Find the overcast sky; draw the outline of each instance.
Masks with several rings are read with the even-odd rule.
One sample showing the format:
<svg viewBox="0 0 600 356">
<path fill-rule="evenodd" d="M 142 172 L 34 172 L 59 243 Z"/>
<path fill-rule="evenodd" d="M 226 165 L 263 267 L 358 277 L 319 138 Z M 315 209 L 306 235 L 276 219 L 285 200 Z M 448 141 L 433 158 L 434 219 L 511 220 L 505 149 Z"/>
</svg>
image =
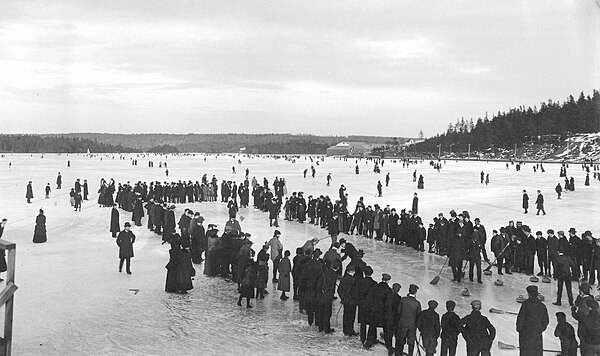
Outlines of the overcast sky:
<svg viewBox="0 0 600 356">
<path fill-rule="evenodd" d="M 81 0 L 25 1 L 1 0 L 0 5 L 0 120 L 2 133 L 59 133 L 63 132 L 166 133 L 305 133 L 329 135 L 365 134 L 387 136 L 416 136 L 421 128 L 427 136 L 442 132 L 458 117 L 475 118 L 522 105 L 532 106 L 548 99 L 559 100 L 600 87 L 600 0 L 429 1 L 369 0 L 227 1 Z"/>
</svg>

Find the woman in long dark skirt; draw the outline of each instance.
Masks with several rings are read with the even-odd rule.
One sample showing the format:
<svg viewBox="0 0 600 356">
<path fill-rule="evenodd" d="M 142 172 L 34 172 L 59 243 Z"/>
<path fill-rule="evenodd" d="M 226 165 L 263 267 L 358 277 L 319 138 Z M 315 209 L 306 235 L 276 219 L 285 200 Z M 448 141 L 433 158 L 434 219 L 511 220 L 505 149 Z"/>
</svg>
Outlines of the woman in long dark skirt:
<svg viewBox="0 0 600 356">
<path fill-rule="evenodd" d="M 238 290 L 240 294 L 237 305 L 242 306 L 241 302 L 243 298 L 246 298 L 246 308 L 252 308 L 252 305 L 250 303 L 250 299 L 254 298 L 255 290 L 254 292 L 254 287 L 257 275 L 257 262 L 251 261 L 245 271 L 245 275 L 241 282 Z"/>
<path fill-rule="evenodd" d="M 33 242 L 36 243 L 43 243 L 47 241 L 46 228 L 46 217 L 45 217 L 43 209 L 39 209 L 39 214 L 36 218 L 36 223 L 34 231 Z"/>
<path fill-rule="evenodd" d="M 219 237 L 217 236 L 218 230 L 210 227 L 206 234 L 208 238 L 208 245 L 204 269 L 204 274 L 208 276 L 216 276 L 219 272 L 219 255 L 220 251 L 219 244 Z"/>
<path fill-rule="evenodd" d="M 181 240 L 179 234 L 174 234 L 171 241 L 170 258 L 168 264 L 164 267 L 167 269 L 167 273 L 165 289 L 166 292 L 175 293 L 186 294 L 188 290 L 193 289 L 192 278 L 195 274 L 195 271 L 192 265 L 190 252 L 181 248 Z"/>
</svg>

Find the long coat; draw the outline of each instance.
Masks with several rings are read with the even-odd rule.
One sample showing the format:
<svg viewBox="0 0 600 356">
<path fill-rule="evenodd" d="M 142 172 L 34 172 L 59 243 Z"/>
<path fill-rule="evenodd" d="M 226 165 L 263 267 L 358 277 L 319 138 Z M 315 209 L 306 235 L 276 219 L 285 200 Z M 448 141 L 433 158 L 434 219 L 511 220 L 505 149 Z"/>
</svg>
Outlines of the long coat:
<svg viewBox="0 0 600 356">
<path fill-rule="evenodd" d="M 134 257 L 133 246 L 134 241 L 135 243 L 135 235 L 130 231 L 123 230 L 118 234 L 117 238 L 116 243 L 119 247 L 119 258 L 129 258 Z"/>
<path fill-rule="evenodd" d="M 549 320 L 547 308 L 538 298 L 530 297 L 523 302 L 519 311 L 516 322 L 516 329 L 519 334 L 519 347 L 521 356 L 543 356 L 543 339 L 542 334 L 548 326 Z"/>
<path fill-rule="evenodd" d="M 528 209 L 529 207 L 529 198 L 527 194 L 525 194 L 527 193 L 523 194 L 522 204 L 522 208 L 524 209 Z"/>
<path fill-rule="evenodd" d="M 36 224 L 34 230 L 33 242 L 36 243 L 42 243 L 47 241 L 46 228 L 46 218 L 41 212 L 36 218 Z"/>
<path fill-rule="evenodd" d="M 27 186 L 26 197 L 27 199 L 31 199 L 34 198 L 33 193 L 32 185 L 29 183 Z"/>
<path fill-rule="evenodd" d="M 291 264 L 289 258 L 285 255 L 281 260 L 278 269 L 279 273 L 278 286 L 278 290 L 285 292 L 290 292 L 290 284 Z"/>
<path fill-rule="evenodd" d="M 358 323 L 364 323 L 369 324 L 370 315 L 369 306 L 367 302 L 367 296 L 369 292 L 377 283 L 370 277 L 366 277 L 357 279 L 355 286 L 358 302 Z"/>
<path fill-rule="evenodd" d="M 111 211 L 110 231 L 110 232 L 115 233 L 117 233 L 121 231 L 119 218 L 120 218 L 119 212 L 114 206 Z"/>
<path fill-rule="evenodd" d="M 193 286 L 191 277 L 195 276 L 195 271 L 192 265 L 190 253 L 186 250 L 182 249 L 178 246 L 173 246 L 169 252 L 170 255 L 170 259 L 168 263 L 165 267 L 167 269 L 167 273 L 165 289 L 166 292 L 178 292 L 193 289 Z"/>
<path fill-rule="evenodd" d="M 449 265 L 452 267 L 462 267 L 463 259 L 464 259 L 465 241 L 463 237 L 455 235 L 451 237 L 450 242 L 449 255 L 448 253 L 449 259 Z"/>
<path fill-rule="evenodd" d="M 386 297 L 391 290 L 388 283 L 382 281 L 372 288 L 369 292 L 367 296 L 367 302 L 369 310 L 369 324 L 376 327 L 383 327 L 385 324 L 385 305 Z"/>
</svg>

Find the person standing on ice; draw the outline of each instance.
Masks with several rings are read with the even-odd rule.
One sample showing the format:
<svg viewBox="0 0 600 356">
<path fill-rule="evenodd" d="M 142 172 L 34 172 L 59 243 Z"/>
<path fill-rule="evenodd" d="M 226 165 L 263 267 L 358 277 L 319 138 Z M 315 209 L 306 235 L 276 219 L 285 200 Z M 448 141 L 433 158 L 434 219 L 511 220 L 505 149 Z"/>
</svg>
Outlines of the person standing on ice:
<svg viewBox="0 0 600 356">
<path fill-rule="evenodd" d="M 529 203 L 529 197 L 526 192 L 526 190 L 523 190 L 522 203 L 522 207 L 524 210 L 524 214 L 526 214 L 528 213 Z"/>
<path fill-rule="evenodd" d="M 417 171 L 416 169 L 413 173 L 413 182 L 416 182 L 417 178 Z"/>
<path fill-rule="evenodd" d="M 472 312 L 461 320 L 463 336 L 467 344 L 467 355 L 487 356 L 491 356 L 491 348 L 496 335 L 496 328 L 490 323 L 489 319 L 481 314 L 482 303 L 478 300 L 474 300 L 471 302 Z"/>
<path fill-rule="evenodd" d="M 540 190 L 537 190 L 537 195 L 538 193 L 536 200 L 536 205 L 537 211 L 536 215 L 539 215 L 540 211 L 544 214 L 542 215 L 546 215 L 544 208 L 544 198 Z"/>
<path fill-rule="evenodd" d="M 56 183 L 57 187 L 56 189 L 61 189 L 62 187 L 62 177 L 60 172 L 59 171 L 56 179 Z"/>
<path fill-rule="evenodd" d="M 407 296 L 401 299 L 396 312 L 397 323 L 395 349 L 395 355 L 400 356 L 404 354 L 404 345 L 408 343 L 408 355 L 413 355 L 416 339 L 417 319 L 422 310 L 420 302 L 416 298 L 416 294 L 419 288 L 412 283 L 409 287 L 409 292 Z"/>
<path fill-rule="evenodd" d="M 411 211 L 416 215 L 418 215 L 418 203 L 419 201 L 417 193 L 415 192 L 413 196 L 412 207 Z"/>
<path fill-rule="evenodd" d="M 47 186 L 45 188 L 45 198 L 48 199 L 49 197 L 50 191 L 51 193 L 50 183 L 47 183 Z"/>
<path fill-rule="evenodd" d="M 332 179 L 331 174 L 332 173 L 328 173 L 327 178 L 326 176 L 327 182 L 327 184 L 325 185 L 330 186 L 330 183 Z"/>
<path fill-rule="evenodd" d="M 486 174 L 485 183 L 485 185 L 488 185 L 490 181 L 489 178 L 489 174 Z"/>
<path fill-rule="evenodd" d="M 27 185 L 26 191 L 26 195 L 27 203 L 31 203 L 31 199 L 33 199 L 34 198 L 32 185 L 32 181 L 29 181 Z"/>
<path fill-rule="evenodd" d="M 114 204 L 111 211 L 110 230 L 113 238 L 116 238 L 118 233 L 121 231 L 120 226 L 119 218 L 120 218 L 119 212 Z"/>
<path fill-rule="evenodd" d="M 46 217 L 45 217 L 43 209 L 39 209 L 39 214 L 36 218 L 36 224 L 34 230 L 33 242 L 36 243 L 43 243 L 47 241 L 46 228 Z"/>
<path fill-rule="evenodd" d="M 390 176 L 389 171 L 386 175 L 385 181 L 386 183 L 386 187 L 390 186 L 389 185 L 390 180 Z"/>
<path fill-rule="evenodd" d="M 519 334 L 519 347 L 521 356 L 543 356 L 543 333 L 546 329 L 549 323 L 548 311 L 546 307 L 538 298 L 538 286 L 531 285 L 526 288 L 529 298 L 522 303 L 516 321 L 516 330 Z"/>
<path fill-rule="evenodd" d="M 283 256 L 283 246 L 280 240 L 281 233 L 279 230 L 275 230 L 272 238 L 270 239 L 269 244 L 271 252 L 270 256 L 272 261 L 273 268 L 273 272 L 272 283 L 278 283 L 277 273 L 279 269 L 278 267 Z"/>
<path fill-rule="evenodd" d="M 377 195 L 378 197 L 382 197 L 382 184 L 380 180 L 377 183 L 377 189 L 378 195 Z"/>
<path fill-rule="evenodd" d="M 576 267 L 571 257 L 565 255 L 563 250 L 560 250 L 558 255 L 555 259 L 555 273 L 558 280 L 558 285 L 557 300 L 552 304 L 559 306 L 561 306 L 563 287 L 564 286 L 566 287 L 569 304 L 571 306 L 573 306 L 573 297 L 572 290 L 571 281 L 573 277 L 572 271 L 574 271 Z"/>
<path fill-rule="evenodd" d="M 563 190 L 560 184 L 559 182 L 555 188 L 555 192 L 557 193 L 557 199 L 561 199 L 562 192 Z"/>
<path fill-rule="evenodd" d="M 484 178 L 485 174 L 482 170 L 480 173 L 480 181 L 482 185 L 484 182 Z"/>
<path fill-rule="evenodd" d="M 116 243 L 119 247 L 119 260 L 120 258 L 119 267 L 119 272 L 122 272 L 123 263 L 126 262 L 126 274 L 132 274 L 130 267 L 131 259 L 134 255 L 133 248 L 133 244 L 135 241 L 135 235 L 130 231 L 131 225 L 128 221 L 124 225 L 124 230 L 119 233 L 117 237 Z"/>
</svg>

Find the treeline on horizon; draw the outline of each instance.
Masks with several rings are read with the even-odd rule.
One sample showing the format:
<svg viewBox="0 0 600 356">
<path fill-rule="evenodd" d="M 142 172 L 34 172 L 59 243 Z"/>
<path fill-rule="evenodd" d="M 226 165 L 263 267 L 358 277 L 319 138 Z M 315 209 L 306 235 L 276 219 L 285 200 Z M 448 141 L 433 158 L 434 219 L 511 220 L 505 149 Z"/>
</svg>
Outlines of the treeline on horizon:
<svg viewBox="0 0 600 356">
<path fill-rule="evenodd" d="M 13 153 L 87 153 L 88 149 L 93 153 L 101 152 L 106 153 L 133 152 L 138 152 L 135 149 L 118 145 L 100 143 L 96 140 L 74 137 L 56 136 L 24 135 L 18 135 L 0 134 L 0 152 Z"/>
<path fill-rule="evenodd" d="M 69 137 L 79 137 L 96 140 L 109 145 L 121 145 L 134 148 L 139 151 L 161 153 L 194 152 L 215 153 L 232 152 L 239 152 L 241 148 L 245 148 L 245 153 L 260 154 L 325 154 L 327 148 L 342 141 L 359 141 L 369 143 L 378 143 L 382 144 L 392 139 L 391 137 L 364 136 L 322 136 L 302 134 L 238 134 L 234 133 L 220 134 L 123 134 L 98 133 L 71 133 L 62 135 Z"/>
<path fill-rule="evenodd" d="M 593 90 L 593 94 L 585 96 L 583 91 L 576 100 L 571 94 L 564 103 L 549 100 L 539 106 L 539 110 L 536 106 L 527 108 L 523 106 L 504 112 L 499 112 L 490 119 L 486 116 L 478 119 L 474 124 L 473 119 L 467 120 L 463 118 L 457 120 L 456 124 L 450 123 L 446 132 L 435 136 L 415 145 L 415 150 L 419 152 L 437 153 L 441 144 L 442 151 L 448 151 L 449 146 L 453 146 L 452 152 L 466 152 L 470 143 L 472 151 L 481 151 L 491 148 L 511 149 L 514 145 L 529 142 L 537 143 L 542 142 L 559 143 L 572 134 L 600 132 L 600 95 L 598 90 Z"/>
</svg>

